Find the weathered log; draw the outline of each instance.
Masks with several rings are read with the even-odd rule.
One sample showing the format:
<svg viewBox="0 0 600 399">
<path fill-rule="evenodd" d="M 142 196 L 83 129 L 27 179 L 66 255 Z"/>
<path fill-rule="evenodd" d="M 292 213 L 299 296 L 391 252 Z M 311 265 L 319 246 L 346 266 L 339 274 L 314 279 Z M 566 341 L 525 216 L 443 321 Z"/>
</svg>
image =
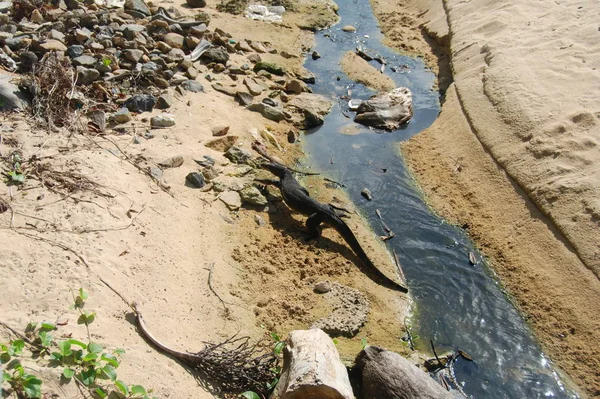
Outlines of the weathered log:
<svg viewBox="0 0 600 399">
<path fill-rule="evenodd" d="M 279 382 L 270 399 L 350 399 L 354 398 L 346 368 L 341 361 L 337 350 L 331 339 L 321 329 L 313 329 L 309 330 L 297 330 L 290 333 L 284 353 L 284 360 L 283 371 Z"/>
<path fill-rule="evenodd" d="M 356 360 L 356 367 L 361 371 L 362 387 L 362 398 L 367 399 L 452 399 L 454 396 L 437 383 L 426 373 L 398 354 L 375 346 L 369 346 L 359 353 Z"/>
</svg>

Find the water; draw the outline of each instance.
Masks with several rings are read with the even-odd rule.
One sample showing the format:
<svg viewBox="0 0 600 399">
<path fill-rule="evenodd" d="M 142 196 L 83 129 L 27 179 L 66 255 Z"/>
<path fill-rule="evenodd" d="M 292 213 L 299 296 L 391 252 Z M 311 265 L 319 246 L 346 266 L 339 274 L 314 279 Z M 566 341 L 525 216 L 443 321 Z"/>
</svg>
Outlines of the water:
<svg viewBox="0 0 600 399">
<path fill-rule="evenodd" d="M 455 374 L 467 394 L 476 398 L 570 398 L 576 396 L 564 388 L 523 320 L 504 294 L 501 287 L 461 228 L 447 224 L 428 209 L 410 176 L 399 153 L 399 143 L 431 125 L 439 113 L 439 94 L 431 89 L 434 77 L 421 61 L 398 55 L 381 44 L 382 37 L 368 0 L 339 0 L 341 21 L 334 28 L 316 34 L 317 50 L 323 57 L 317 61 L 307 60 L 306 67 L 318 77 L 312 91 L 336 100 L 346 94 L 350 86 L 353 98 L 367 99 L 372 92 L 359 84 L 353 84 L 341 71 L 339 63 L 345 52 L 354 51 L 359 40 L 363 47 L 381 55 L 387 60 L 386 72 L 398 86 L 408 86 L 413 94 L 415 115 L 407 126 L 390 134 L 361 127 L 356 135 L 342 134 L 345 127 L 355 125 L 339 111 L 345 102 L 338 103 L 326 119 L 325 124 L 306 135 L 305 148 L 313 167 L 333 179 L 344 184 L 351 199 L 367 217 L 376 232 L 386 235 L 374 211 L 378 209 L 396 237 L 386 243 L 397 252 L 415 302 L 413 333 L 419 335 L 418 349 L 428 351 L 430 338 L 434 341 L 438 352 L 459 348 L 470 354 L 475 361 L 457 360 Z M 368 203 L 360 194 L 361 189 L 366 187 L 372 192 L 374 200 Z M 342 32 L 341 27 L 347 24 L 356 26 L 358 34 Z M 470 266 L 468 259 L 472 250 L 481 261 L 475 266 Z M 379 64 L 372 60 L 372 65 L 379 68 Z M 397 67 L 397 72 L 392 72 L 390 67 Z"/>
</svg>

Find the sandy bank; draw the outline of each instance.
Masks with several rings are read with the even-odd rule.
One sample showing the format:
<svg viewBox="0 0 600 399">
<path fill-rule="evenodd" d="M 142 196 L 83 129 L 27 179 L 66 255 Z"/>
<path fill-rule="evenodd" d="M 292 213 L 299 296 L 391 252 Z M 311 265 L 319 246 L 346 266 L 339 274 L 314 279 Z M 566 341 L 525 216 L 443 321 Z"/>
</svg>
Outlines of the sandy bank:
<svg viewBox="0 0 600 399">
<path fill-rule="evenodd" d="M 450 44 L 452 75 L 444 80 L 456 82 L 448 90 L 441 116 L 431 128 L 415 137 L 403 146 L 403 152 L 433 207 L 448 219 L 465 226 L 481 248 L 531 324 L 548 354 L 579 386 L 584 395 L 597 396 L 600 392 L 599 377 L 590 370 L 598 370 L 600 293 L 597 243 L 600 239 L 598 226 L 597 203 L 600 175 L 597 141 L 600 137 L 597 106 L 599 92 L 591 87 L 599 87 L 597 18 L 600 7 L 583 2 L 551 3 L 516 2 L 401 1 L 390 4 L 374 0 L 373 5 L 382 22 L 382 29 L 394 39 L 389 42 L 401 50 L 419 49 L 418 34 L 430 37 L 422 43 Z M 425 49 L 424 59 L 431 60 L 432 51 Z M 393 15 L 394 7 L 403 10 Z"/>
</svg>

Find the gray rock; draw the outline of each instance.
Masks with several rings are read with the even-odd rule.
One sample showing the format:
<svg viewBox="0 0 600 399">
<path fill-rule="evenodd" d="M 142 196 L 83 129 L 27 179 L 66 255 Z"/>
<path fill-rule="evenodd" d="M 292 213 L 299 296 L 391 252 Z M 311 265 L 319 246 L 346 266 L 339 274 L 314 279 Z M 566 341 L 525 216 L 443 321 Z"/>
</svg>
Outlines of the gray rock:
<svg viewBox="0 0 600 399">
<path fill-rule="evenodd" d="M 317 51 L 313 51 L 312 55 L 312 59 L 315 60 L 317 60 L 321 58 L 321 56 Z"/>
<path fill-rule="evenodd" d="M 266 225 L 266 221 L 265 220 L 261 215 L 255 214 L 254 216 L 254 220 L 257 225 L 261 227 L 265 226 Z"/>
<path fill-rule="evenodd" d="M 167 60 L 168 62 L 177 63 L 181 62 L 184 58 L 185 57 L 185 53 L 180 49 L 176 48 L 172 48 L 167 54 Z"/>
<path fill-rule="evenodd" d="M 170 127 L 175 125 L 175 119 L 173 115 L 169 114 L 160 114 L 162 115 L 153 116 L 151 119 L 151 127 L 154 128 L 163 128 Z"/>
<path fill-rule="evenodd" d="M 369 201 L 373 200 L 372 199 L 372 195 L 369 189 L 365 188 L 364 187 L 361 191 L 361 195 Z"/>
<path fill-rule="evenodd" d="M 409 121 L 413 114 L 412 105 L 412 96 L 410 90 L 404 87 L 399 87 L 387 93 L 379 93 L 373 96 L 359 105 L 354 121 L 361 124 L 387 130 L 395 130 L 403 124 Z"/>
<path fill-rule="evenodd" d="M 126 123 L 132 120 L 132 116 L 128 109 L 126 108 L 121 108 L 121 109 L 116 112 L 116 113 L 112 115 L 111 120 L 118 124 Z"/>
<path fill-rule="evenodd" d="M 87 68 L 82 66 L 77 66 L 77 85 L 89 85 L 100 77 L 100 72 L 95 69 L 91 68 Z"/>
<path fill-rule="evenodd" d="M 204 187 L 206 183 L 204 178 L 200 173 L 194 172 L 190 172 L 186 177 L 186 186 L 193 188 L 200 188 Z"/>
<path fill-rule="evenodd" d="M 122 55 L 126 60 L 136 63 L 138 63 L 141 59 L 144 54 L 145 53 L 141 50 L 135 49 L 125 49 L 127 50 L 123 50 Z M 155 64 L 157 67 L 159 66 Z"/>
<path fill-rule="evenodd" d="M 78 57 L 72 59 L 73 65 L 77 66 L 92 67 L 96 64 L 97 60 L 95 57 L 87 55 L 82 55 Z"/>
<path fill-rule="evenodd" d="M 181 35 L 177 33 L 169 33 L 165 35 L 164 34 L 163 40 L 166 44 L 173 48 L 182 49 L 184 45 L 184 37 Z"/>
<path fill-rule="evenodd" d="M 297 127 L 301 129 L 309 129 L 321 125 L 324 121 L 324 117 L 328 114 L 331 109 L 332 105 L 331 101 L 325 97 L 320 95 L 308 93 L 302 93 L 295 97 L 287 103 L 286 109 L 292 113 L 292 117 L 291 122 Z"/>
<path fill-rule="evenodd" d="M 216 126 L 211 129 L 212 130 L 212 134 L 214 137 L 218 137 L 225 136 L 228 132 L 230 127 L 226 125 L 221 125 L 223 126 Z"/>
<path fill-rule="evenodd" d="M 174 85 L 179 85 L 183 83 L 188 80 L 187 77 L 181 74 L 177 73 L 176 73 L 172 76 L 171 80 L 171 84 Z"/>
<path fill-rule="evenodd" d="M 257 81 L 252 78 L 245 78 L 244 81 L 245 86 L 247 87 L 251 95 L 257 96 L 261 94 L 264 90 L 264 87 L 256 82 Z"/>
<path fill-rule="evenodd" d="M 73 46 L 69 46 L 66 50 L 67 54 L 72 58 L 76 58 L 83 55 L 85 47 L 81 45 L 71 45 Z"/>
<path fill-rule="evenodd" d="M 175 101 L 174 97 L 167 93 L 166 93 L 159 96 L 156 107 L 160 109 L 167 109 L 171 107 L 174 103 Z"/>
<path fill-rule="evenodd" d="M 138 35 L 139 37 L 140 33 L 146 31 L 146 27 L 142 25 L 134 24 L 127 24 L 122 26 L 122 29 L 124 37 L 128 40 L 134 40 Z"/>
<path fill-rule="evenodd" d="M 326 300 L 330 303 L 333 309 L 329 315 L 318 320 L 312 324 L 311 328 L 320 328 L 331 336 L 337 336 L 354 337 L 367 320 L 370 304 L 366 296 L 358 290 L 336 283 L 331 284 L 331 290 L 324 295 Z"/>
<path fill-rule="evenodd" d="M 235 94 L 235 99 L 239 104 L 243 106 L 247 106 L 251 104 L 254 98 L 252 95 L 246 92 L 242 91 L 237 91 Z"/>
<path fill-rule="evenodd" d="M 219 195 L 219 199 L 231 210 L 236 210 L 240 208 L 242 204 L 241 198 L 239 193 L 235 191 L 225 191 Z"/>
<path fill-rule="evenodd" d="M 264 206 L 268 204 L 267 200 L 256 187 L 252 186 L 241 189 L 240 194 L 242 202 L 252 205 L 260 206 Z"/>
<path fill-rule="evenodd" d="M 151 14 L 150 10 L 143 0 L 126 0 L 124 7 L 125 10 L 132 11 L 142 14 L 146 16 L 150 16 Z"/>
<path fill-rule="evenodd" d="M 213 166 L 207 166 L 202 169 L 202 174 L 206 180 L 211 181 L 218 177 L 219 173 Z"/>
<path fill-rule="evenodd" d="M 232 96 L 236 96 L 237 92 L 238 91 L 234 88 L 230 87 L 226 87 L 219 83 L 214 82 L 211 86 L 213 89 L 222 93 Z"/>
<path fill-rule="evenodd" d="M 186 4 L 192 8 L 198 8 L 205 7 L 206 5 L 206 0 L 186 0 Z"/>
<path fill-rule="evenodd" d="M 31 72 L 34 65 L 38 62 L 38 58 L 36 54 L 30 51 L 24 51 L 20 54 L 19 58 L 20 62 L 19 71 L 20 73 L 24 73 Z"/>
<path fill-rule="evenodd" d="M 174 168 L 178 167 L 182 165 L 184 161 L 183 157 L 179 155 L 177 155 L 164 160 L 158 163 L 159 166 L 163 168 Z"/>
<path fill-rule="evenodd" d="M 95 125 L 101 132 L 105 130 L 106 122 L 106 115 L 104 111 L 100 110 L 95 110 L 87 113 L 87 117 L 89 118 L 91 123 Z"/>
<path fill-rule="evenodd" d="M 143 73 L 154 73 L 158 72 L 163 68 L 158 63 L 151 61 L 150 61 L 143 64 L 141 69 Z M 140 50 L 126 50 L 123 52 L 128 51 L 142 51 Z M 143 51 L 142 54 L 143 56 Z"/>
<path fill-rule="evenodd" d="M 284 120 L 285 118 L 284 112 L 281 108 L 275 107 L 262 103 L 251 104 L 248 108 L 251 111 L 258 112 L 266 118 L 278 122 Z"/>
<path fill-rule="evenodd" d="M 326 280 L 315 284 L 314 289 L 314 293 L 324 294 L 331 291 L 332 289 L 332 285 L 330 281 Z"/>
<path fill-rule="evenodd" d="M 65 34 L 55 29 L 53 29 L 49 32 L 48 36 L 48 40 L 49 39 L 57 40 L 64 43 L 65 41 Z"/>
<path fill-rule="evenodd" d="M 75 32 L 75 37 L 77 41 L 81 43 L 85 42 L 91 38 L 92 32 L 86 28 L 82 28 L 80 29 L 76 29 Z"/>
<path fill-rule="evenodd" d="M 254 72 L 258 72 L 262 70 L 266 71 L 275 75 L 282 76 L 285 74 L 284 68 L 276 64 L 267 62 L 261 62 L 263 61 L 256 63 L 253 69 Z"/>
<path fill-rule="evenodd" d="M 279 105 L 277 101 L 269 97 L 264 97 L 261 102 L 265 104 L 273 107 L 277 107 Z"/>
<path fill-rule="evenodd" d="M 154 96 L 145 94 L 139 94 L 133 96 L 126 100 L 124 104 L 129 111 L 138 113 L 145 112 L 151 112 L 156 104 L 156 99 Z"/>
<path fill-rule="evenodd" d="M 455 397 L 437 383 L 426 373 L 398 354 L 376 346 L 369 346 L 360 352 L 355 361 L 356 369 L 361 373 L 362 397 L 367 398 L 408 399 L 451 399 Z"/>
<path fill-rule="evenodd" d="M 195 92 L 203 92 L 204 90 L 203 86 L 198 82 L 194 80 L 185 80 L 185 81 L 181 83 L 181 87 L 188 91 Z"/>
<path fill-rule="evenodd" d="M 226 49 L 221 46 L 216 47 L 212 47 L 207 50 L 202 54 L 202 58 L 205 58 L 221 64 L 226 64 L 229 59 L 229 55 Z"/>
<path fill-rule="evenodd" d="M 288 93 L 295 94 L 299 94 L 303 92 L 308 92 L 309 90 L 306 84 L 300 80 L 298 79 L 292 79 L 286 83 L 285 90 Z"/>
<path fill-rule="evenodd" d="M 4 2 L 0 2 L 0 13 L 4 13 L 8 12 L 12 8 L 13 2 L 11 1 L 8 1 Z"/>
<path fill-rule="evenodd" d="M 232 146 L 225 152 L 224 156 L 231 161 L 237 164 L 242 164 L 252 159 L 252 153 L 242 148 L 236 146 Z M 222 138 L 224 139 L 230 137 L 235 137 L 233 136 L 226 136 Z"/>
<path fill-rule="evenodd" d="M 149 173 L 155 180 L 159 180 L 161 179 L 163 175 L 163 171 L 159 167 L 153 166 L 152 166 L 148 168 Z"/>
<path fill-rule="evenodd" d="M 1 70 L 0 71 L 0 110 L 24 110 L 28 105 L 28 100 L 26 95 L 20 91 L 17 85 L 11 83 L 13 76 Z"/>
</svg>

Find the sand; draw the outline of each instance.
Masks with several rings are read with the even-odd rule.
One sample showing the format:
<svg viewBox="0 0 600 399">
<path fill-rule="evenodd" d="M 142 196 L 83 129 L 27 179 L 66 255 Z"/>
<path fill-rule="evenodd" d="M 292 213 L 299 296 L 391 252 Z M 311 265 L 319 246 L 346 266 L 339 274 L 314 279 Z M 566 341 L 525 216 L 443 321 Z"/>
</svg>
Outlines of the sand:
<svg viewBox="0 0 600 399">
<path fill-rule="evenodd" d="M 395 88 L 395 84 L 391 78 L 388 75 L 382 74 L 376 68 L 372 66 L 366 61 L 353 52 L 347 52 L 342 59 L 341 66 L 342 70 L 347 74 L 349 78 L 370 88 L 377 91 L 390 91 Z"/>
<path fill-rule="evenodd" d="M 510 1 L 499 2 L 485 1 L 403 1 L 387 3 L 372 1 L 382 23 L 382 30 L 397 39 L 404 30 L 417 27 L 437 45 L 449 44 L 452 77 L 446 76 L 446 82 L 455 81 L 448 88 L 440 116 L 433 126 L 404 144 L 402 150 L 429 202 L 441 215 L 458 224 L 468 226 L 468 232 L 486 256 L 538 337 L 547 354 L 563 372 L 566 379 L 571 378 L 583 397 L 600 397 L 599 329 L 600 293 L 598 254 L 599 237 L 597 206 L 600 178 L 597 143 L 600 133 L 597 108 L 600 83 L 597 21 L 600 7 L 584 2 L 545 3 Z M 416 35 L 402 44 L 391 42 L 402 51 L 420 47 L 412 42 Z M 394 17 L 391 10 L 400 6 L 403 11 Z M 425 48 L 425 60 L 432 59 Z"/>
</svg>

